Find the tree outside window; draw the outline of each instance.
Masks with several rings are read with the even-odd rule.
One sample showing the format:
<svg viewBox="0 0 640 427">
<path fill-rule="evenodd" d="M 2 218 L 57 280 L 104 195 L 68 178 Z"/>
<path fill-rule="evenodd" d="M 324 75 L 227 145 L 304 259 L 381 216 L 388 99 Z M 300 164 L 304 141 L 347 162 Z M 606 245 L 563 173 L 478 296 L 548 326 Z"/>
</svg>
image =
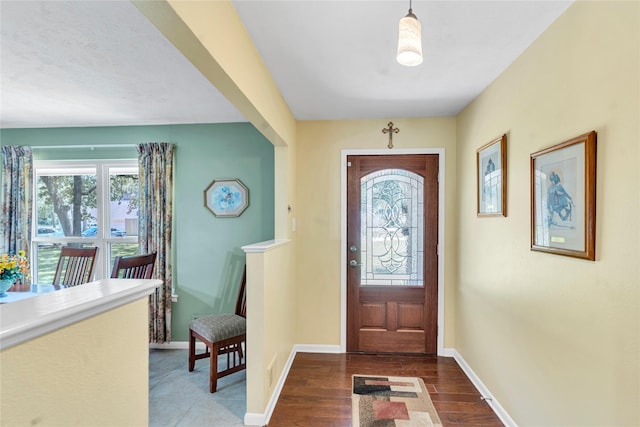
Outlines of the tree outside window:
<svg viewBox="0 0 640 427">
<path fill-rule="evenodd" d="M 108 277 L 115 255 L 137 255 L 139 190 L 137 165 L 135 161 L 117 162 L 70 162 L 53 161 L 35 163 L 35 186 L 33 256 L 34 280 L 43 284 L 52 281 L 61 247 L 66 245 L 80 247 L 98 246 L 98 256 L 100 260 L 96 266 L 96 279 Z"/>
</svg>

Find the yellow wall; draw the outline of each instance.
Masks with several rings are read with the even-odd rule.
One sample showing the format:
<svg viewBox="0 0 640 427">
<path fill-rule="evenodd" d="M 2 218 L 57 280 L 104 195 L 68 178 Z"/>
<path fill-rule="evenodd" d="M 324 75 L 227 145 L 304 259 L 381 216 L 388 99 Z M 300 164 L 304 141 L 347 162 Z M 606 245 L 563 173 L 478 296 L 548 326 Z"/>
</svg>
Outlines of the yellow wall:
<svg viewBox="0 0 640 427">
<path fill-rule="evenodd" d="M 340 313 L 341 187 L 341 149 L 386 149 L 389 137 L 381 132 L 390 119 L 370 120 L 338 121 L 316 121 L 298 122 L 297 132 L 296 163 L 297 189 L 296 193 L 297 241 L 296 257 L 298 298 L 296 322 L 298 328 L 296 344 L 340 345 Z M 446 229 L 445 288 L 445 325 L 445 346 L 453 345 L 454 327 L 455 239 L 456 186 L 455 163 L 456 151 L 455 142 L 456 134 L 454 118 L 424 118 L 420 119 L 391 119 L 401 131 L 393 137 L 395 149 L 416 148 L 444 148 L 446 161 L 445 200 Z"/>
<path fill-rule="evenodd" d="M 263 414 L 293 347 L 295 330 L 294 313 L 296 294 L 294 275 L 295 242 L 289 242 L 265 252 L 247 254 L 247 280 L 255 286 L 247 287 L 247 309 L 248 315 L 247 338 L 247 413 Z M 254 351 L 257 347 L 262 351 Z"/>
<path fill-rule="evenodd" d="M 458 116 L 458 278 L 455 346 L 518 425 L 640 425 L 640 319 L 639 230 L 640 107 L 640 2 L 576 2 L 513 64 L 490 87 Z M 591 130 L 598 131 L 597 168 L 597 233 L 595 262 L 530 251 L 530 186 L 529 154 Z M 508 218 L 476 218 L 475 150 L 506 131 L 508 135 Z"/>
<path fill-rule="evenodd" d="M 181 52 L 248 120 L 276 146 L 287 145 L 295 139 L 295 123 L 292 115 L 233 6 L 230 0 L 210 1 L 196 1 L 174 0 L 157 1 L 133 0 L 132 2 Z"/>
<path fill-rule="evenodd" d="M 446 151 L 445 347 L 456 348 L 516 421 L 522 425 L 613 424 L 639 425 L 639 272 L 639 152 L 639 2 L 577 2 L 468 108 L 456 118 L 391 119 L 401 130 L 394 141 L 397 148 L 444 147 Z M 390 119 L 293 123 L 293 118 L 271 87 L 261 89 L 264 75 L 245 76 L 245 70 L 265 74 L 262 62 L 232 55 L 232 51 L 254 54 L 228 5 L 203 5 L 215 13 L 207 19 L 195 5 L 209 2 L 169 3 L 176 8 L 168 11 L 165 2 L 134 2 L 277 147 L 298 143 L 294 151 L 276 154 L 276 164 L 290 169 L 276 177 L 276 235 L 281 238 L 290 234 L 282 228 L 296 218 L 295 244 L 268 254 L 253 266 L 250 255 L 249 295 L 256 272 L 261 274 L 264 325 L 249 324 L 249 332 L 261 329 L 265 333 L 257 346 L 248 341 L 250 363 L 258 355 L 248 373 L 248 412 L 262 412 L 269 392 L 253 397 L 254 385 L 266 391 L 266 367 L 289 343 L 340 344 L 340 150 L 347 148 L 386 148 L 387 138 L 380 131 Z M 529 154 L 592 129 L 598 130 L 597 262 L 591 262 L 529 251 Z M 475 149 L 505 132 L 508 136 L 509 185 L 507 218 L 476 218 Z M 273 314 L 286 303 L 286 314 L 296 303 L 285 298 L 297 292 L 294 338 L 276 329 L 286 323 L 286 315 Z M 225 27 L 224 45 L 208 36 Z M 294 208 L 287 218 L 284 210 L 286 201 Z M 205 44 L 210 61 L 195 41 Z M 286 276 L 287 284 L 275 283 L 280 275 Z"/>
<path fill-rule="evenodd" d="M 134 302 L 2 351 L 0 357 L 0 425 L 7 426 L 49 425 L 70 426 L 148 426 L 148 315 L 147 298 Z"/>
<path fill-rule="evenodd" d="M 289 225 L 293 217 L 287 207 L 296 204 L 293 189 L 295 182 L 294 163 L 296 136 L 295 120 L 230 1 L 191 1 L 175 0 L 155 1 L 133 0 L 132 2 L 256 128 L 274 145 L 275 183 L 275 236 L 280 239 L 294 238 Z M 247 286 L 249 316 L 247 322 L 247 413 L 262 413 L 273 391 L 266 370 L 275 355 L 290 352 L 294 343 L 293 334 L 285 333 L 291 324 L 294 302 L 292 298 L 294 254 L 291 244 L 286 249 L 280 248 L 266 254 L 247 255 Z M 286 361 L 286 357 L 277 356 L 276 381 Z"/>
<path fill-rule="evenodd" d="M 230 0 L 207 1 L 164 0 L 160 1 L 132 0 L 132 2 L 176 47 L 275 147 L 275 234 L 277 238 L 287 238 L 289 230 L 287 226 L 288 216 L 287 206 L 292 204 L 291 182 L 295 182 L 289 160 L 293 155 L 289 150 L 295 146 L 295 120 L 234 8 Z"/>
</svg>

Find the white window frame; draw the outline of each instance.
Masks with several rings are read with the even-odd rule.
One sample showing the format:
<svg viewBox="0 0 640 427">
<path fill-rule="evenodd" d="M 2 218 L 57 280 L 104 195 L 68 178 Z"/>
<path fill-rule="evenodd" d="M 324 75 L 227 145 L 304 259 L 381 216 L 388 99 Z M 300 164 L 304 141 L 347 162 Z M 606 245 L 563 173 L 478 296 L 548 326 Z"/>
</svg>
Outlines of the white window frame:
<svg viewBox="0 0 640 427">
<path fill-rule="evenodd" d="M 110 171 L 115 170 L 121 173 L 134 172 L 138 173 L 138 164 L 137 159 L 123 159 L 121 160 L 34 160 L 33 165 L 34 176 L 32 194 L 34 194 L 32 220 L 32 238 L 31 259 L 35 259 L 38 242 L 69 243 L 90 243 L 98 248 L 93 280 L 110 277 L 111 270 L 111 248 L 110 243 L 138 243 L 138 236 L 111 237 L 109 215 L 104 208 L 109 206 L 109 192 L 104 190 L 109 187 Z M 96 195 L 97 221 L 98 229 L 102 231 L 102 235 L 98 235 L 93 238 L 69 236 L 61 237 L 38 237 L 36 232 L 37 228 L 37 187 L 38 177 L 43 171 L 58 174 L 65 174 L 65 170 L 73 170 L 81 168 L 96 168 Z M 33 277 L 34 283 L 37 283 L 37 263 L 32 261 Z"/>
</svg>

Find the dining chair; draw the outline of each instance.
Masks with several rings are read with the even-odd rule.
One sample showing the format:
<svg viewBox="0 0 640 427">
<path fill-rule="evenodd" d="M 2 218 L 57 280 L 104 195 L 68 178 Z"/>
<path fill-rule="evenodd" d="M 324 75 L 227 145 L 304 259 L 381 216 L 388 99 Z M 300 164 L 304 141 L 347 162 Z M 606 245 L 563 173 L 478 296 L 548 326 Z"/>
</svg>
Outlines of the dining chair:
<svg viewBox="0 0 640 427">
<path fill-rule="evenodd" d="M 211 393 L 216 392 L 218 379 L 246 368 L 246 356 L 243 342 L 246 347 L 246 265 L 243 273 L 235 310 L 235 314 L 227 314 L 211 315 L 200 317 L 190 322 L 189 343 L 189 372 L 193 371 L 195 367 L 195 361 L 204 358 L 210 358 L 210 377 L 209 388 Z M 218 371 L 218 355 L 227 354 L 225 369 Z M 206 347 L 204 353 L 196 354 L 196 338 L 204 343 Z"/>
<path fill-rule="evenodd" d="M 114 261 L 113 269 L 111 274 L 111 278 L 138 279 L 148 279 L 152 278 L 157 252 L 151 252 L 153 253 L 135 256 L 117 256 Z"/>
<path fill-rule="evenodd" d="M 86 283 L 92 280 L 95 263 L 95 259 L 98 247 L 82 248 L 78 248 L 67 246 L 63 246 L 61 250 L 52 285 L 57 286 L 72 287 Z"/>
</svg>

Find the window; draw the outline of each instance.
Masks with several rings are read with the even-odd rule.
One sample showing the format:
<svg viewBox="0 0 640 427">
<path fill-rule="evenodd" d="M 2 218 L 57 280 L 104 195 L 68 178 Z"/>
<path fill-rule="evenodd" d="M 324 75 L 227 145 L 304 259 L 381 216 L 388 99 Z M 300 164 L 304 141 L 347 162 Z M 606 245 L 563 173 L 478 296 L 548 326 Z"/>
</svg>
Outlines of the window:
<svg viewBox="0 0 640 427">
<path fill-rule="evenodd" d="M 399 169 L 384 169 L 361 177 L 361 259 L 362 265 L 360 282 L 361 286 L 380 285 L 405 286 L 424 286 L 424 251 L 423 247 L 424 235 L 424 179 L 416 173 Z"/>
<path fill-rule="evenodd" d="M 61 246 L 68 245 L 78 247 L 98 246 L 95 275 L 96 279 L 109 277 L 115 256 L 138 254 L 138 204 L 139 198 L 138 169 L 136 160 L 120 161 L 34 161 L 34 215 L 32 237 L 33 283 L 50 283 L 53 279 Z"/>
</svg>

